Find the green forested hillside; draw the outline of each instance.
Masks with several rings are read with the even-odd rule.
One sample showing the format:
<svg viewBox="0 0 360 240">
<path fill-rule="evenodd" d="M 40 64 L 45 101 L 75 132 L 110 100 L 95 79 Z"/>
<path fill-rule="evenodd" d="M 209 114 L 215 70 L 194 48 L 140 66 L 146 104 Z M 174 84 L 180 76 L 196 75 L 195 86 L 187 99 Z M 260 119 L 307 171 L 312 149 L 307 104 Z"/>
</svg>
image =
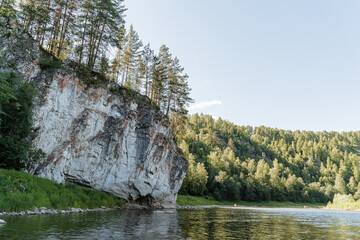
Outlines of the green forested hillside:
<svg viewBox="0 0 360 240">
<path fill-rule="evenodd" d="M 289 131 L 265 127 L 238 126 L 222 119 L 214 120 L 211 116 L 195 114 L 189 118 L 181 134 L 178 134 L 178 141 L 184 153 L 189 158 L 189 168 L 180 193 L 194 195 L 212 195 L 216 200 L 277 201 L 292 201 L 325 202 L 332 200 L 335 193 L 346 194 L 353 194 L 355 199 L 360 199 L 359 170 L 359 163 L 360 157 L 358 151 L 360 143 L 360 132 L 338 133 L 334 132 Z"/>
</svg>

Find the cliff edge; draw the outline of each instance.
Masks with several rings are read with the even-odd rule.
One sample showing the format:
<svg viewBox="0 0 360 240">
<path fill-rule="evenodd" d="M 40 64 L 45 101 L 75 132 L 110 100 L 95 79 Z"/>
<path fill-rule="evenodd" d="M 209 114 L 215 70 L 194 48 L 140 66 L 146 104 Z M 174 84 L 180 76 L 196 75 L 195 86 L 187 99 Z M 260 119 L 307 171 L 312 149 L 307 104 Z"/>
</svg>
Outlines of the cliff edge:
<svg viewBox="0 0 360 240">
<path fill-rule="evenodd" d="M 34 124 L 33 128 L 37 136 L 34 142 L 35 146 L 43 151 L 46 155 L 45 159 L 32 168 L 33 174 L 62 183 L 71 182 L 114 194 L 131 202 L 153 207 L 174 207 L 179 189 L 185 176 L 188 164 L 177 147 L 166 116 L 152 106 L 147 98 L 135 93 L 129 94 L 127 90 L 107 83 L 105 87 L 100 87 L 81 80 L 70 62 L 57 68 L 49 63 L 54 60 L 44 51 L 40 50 L 36 42 L 29 36 L 24 34 L 19 37 L 10 36 L 0 35 L 0 54 L 5 60 L 0 66 L 0 71 L 4 71 L 6 66 L 11 66 L 24 76 L 24 80 L 35 84 L 38 91 L 35 101 Z M 95 79 L 97 74 L 92 74 Z"/>
</svg>

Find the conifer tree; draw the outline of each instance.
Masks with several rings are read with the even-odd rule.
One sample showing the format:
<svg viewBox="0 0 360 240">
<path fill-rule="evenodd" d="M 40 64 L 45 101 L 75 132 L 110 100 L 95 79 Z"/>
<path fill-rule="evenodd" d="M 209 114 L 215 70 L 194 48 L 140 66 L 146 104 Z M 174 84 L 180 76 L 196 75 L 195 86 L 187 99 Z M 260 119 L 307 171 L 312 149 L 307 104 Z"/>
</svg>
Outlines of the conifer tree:
<svg viewBox="0 0 360 240">
<path fill-rule="evenodd" d="M 61 24 L 59 28 L 59 35 L 58 39 L 55 40 L 56 44 L 56 48 L 53 51 L 55 56 L 59 58 L 60 57 L 63 50 L 70 45 L 71 40 L 69 35 L 70 35 L 69 31 L 71 28 L 72 30 L 75 23 L 74 12 L 78 6 L 77 1 L 73 1 L 67 0 L 60 3 L 64 5 L 64 7 L 62 19 Z"/>
<path fill-rule="evenodd" d="M 154 59 L 154 51 L 150 48 L 150 44 L 147 44 L 144 48 L 141 55 L 142 59 L 142 63 L 144 66 L 144 76 L 145 80 L 144 85 L 145 91 L 145 95 L 149 97 L 151 90 L 151 84 L 152 76 L 151 71 Z"/>
<path fill-rule="evenodd" d="M 119 29 L 119 33 L 117 45 L 117 51 L 115 56 L 113 60 L 112 59 L 111 70 L 111 78 L 114 82 L 118 82 L 121 70 L 122 65 L 121 61 L 122 62 L 123 53 L 125 48 L 126 40 L 126 29 L 124 24 L 123 23 Z"/>
<path fill-rule="evenodd" d="M 144 63 L 142 58 L 141 55 L 138 55 L 138 58 L 136 62 L 135 77 L 134 76 L 135 90 L 136 90 L 140 92 L 141 88 L 141 87 L 143 84 L 143 80 L 145 77 L 146 71 L 145 67 L 145 63 Z"/>
<path fill-rule="evenodd" d="M 10 19 L 16 16 L 15 4 L 15 0 L 1 0 L 0 3 L 0 16 L 7 18 L 7 24 L 9 24 Z"/>
<path fill-rule="evenodd" d="M 88 38 L 89 34 L 88 32 L 91 26 L 90 20 L 91 16 L 93 16 L 95 10 L 91 0 L 86 0 L 80 3 L 79 10 L 77 28 L 77 32 L 76 37 L 80 44 L 76 46 L 76 50 L 75 52 L 78 58 L 78 63 L 80 66 L 83 62 L 83 59 L 85 54 L 86 42 Z"/>
<path fill-rule="evenodd" d="M 158 105 L 165 114 L 172 115 L 172 120 L 183 118 L 187 113 L 187 107 L 191 100 L 187 81 L 188 76 L 183 73 L 184 69 L 177 58 L 173 59 L 168 47 L 164 45 L 160 48 L 158 55 L 155 55 L 149 44 L 142 49 L 142 43 L 137 33 L 132 26 L 126 32 L 123 16 L 125 9 L 122 4 L 124 0 L 81 0 L 77 1 L 67 0 L 22 0 L 20 6 L 22 14 L 22 23 L 24 30 L 31 34 L 46 50 L 59 59 L 64 60 L 67 56 L 76 57 L 78 66 L 85 67 L 89 70 L 96 70 L 105 75 L 110 75 L 111 80 L 141 92 L 148 96 L 154 104 Z M 116 56 L 112 59 L 109 73 L 107 55 L 109 47 L 117 47 Z M 15 0 L 1 0 L 1 8 L 3 13 L 6 6 L 13 4 Z"/>
<path fill-rule="evenodd" d="M 123 68 L 122 85 L 125 83 L 131 86 L 130 82 L 133 74 L 135 70 L 136 61 L 138 58 L 139 53 L 139 49 L 142 47 L 142 43 L 139 38 L 138 33 L 134 30 L 132 24 L 126 37 L 127 41 L 126 44 L 123 54 L 122 61 Z"/>
<path fill-rule="evenodd" d="M 156 105 L 160 106 L 161 103 L 163 99 L 163 94 L 165 87 L 165 81 L 167 78 L 166 74 L 166 70 L 157 56 L 155 56 L 153 60 L 152 69 L 152 78 L 151 93 L 150 97 L 151 101 L 155 103 Z"/>
<path fill-rule="evenodd" d="M 176 108 L 176 104 L 175 100 L 176 96 L 180 91 L 179 86 L 180 88 L 180 81 L 181 75 L 184 69 L 180 66 L 178 58 L 176 58 L 171 60 L 171 64 L 168 69 L 167 93 L 166 106 L 166 110 L 165 114 L 168 115 L 170 111 L 171 110 L 175 110 Z"/>
<path fill-rule="evenodd" d="M 109 46 L 116 46 L 118 41 L 119 27 L 124 23 L 123 14 L 125 10 L 126 10 L 122 4 L 123 0 L 83 0 L 78 3 L 77 20 L 77 29 L 73 36 L 77 40 L 77 44 L 75 47 L 76 51 L 75 51 L 78 58 L 78 63 L 86 65 L 89 69 L 93 70 L 95 66 L 99 56 L 108 51 Z"/>
<path fill-rule="evenodd" d="M 105 54 L 103 54 L 100 60 L 100 72 L 99 70 L 100 74 L 101 74 L 106 77 L 108 73 L 109 69 L 110 68 L 108 59 Z"/>
<path fill-rule="evenodd" d="M 36 0 L 27 0 L 23 2 L 20 2 L 20 6 L 23 18 L 22 21 L 23 19 L 24 30 L 30 33 L 32 33 L 32 31 L 31 27 L 33 22 L 36 18 L 37 13 L 36 8 L 37 8 L 36 4 Z"/>
<path fill-rule="evenodd" d="M 158 56 L 157 58 L 159 62 L 159 69 L 161 69 L 162 73 L 161 78 L 157 79 L 157 83 L 160 88 L 158 90 L 157 98 L 157 102 L 156 102 L 161 108 L 162 109 L 166 111 L 166 106 L 167 102 L 166 93 L 168 91 L 169 83 L 168 85 L 169 80 L 169 76 L 172 59 L 172 57 L 169 49 L 166 45 L 162 45 L 159 50 Z"/>
<path fill-rule="evenodd" d="M 107 50 L 110 45 L 116 46 L 117 41 L 117 37 L 119 34 L 119 28 L 124 22 L 123 17 L 123 13 L 125 10 L 122 4 L 123 0 L 94 0 L 90 7 L 89 5 L 90 17 L 90 27 L 86 34 L 88 35 L 87 50 L 88 54 L 87 59 L 87 65 L 90 69 L 94 68 L 97 58 L 98 54 L 102 52 Z"/>
</svg>

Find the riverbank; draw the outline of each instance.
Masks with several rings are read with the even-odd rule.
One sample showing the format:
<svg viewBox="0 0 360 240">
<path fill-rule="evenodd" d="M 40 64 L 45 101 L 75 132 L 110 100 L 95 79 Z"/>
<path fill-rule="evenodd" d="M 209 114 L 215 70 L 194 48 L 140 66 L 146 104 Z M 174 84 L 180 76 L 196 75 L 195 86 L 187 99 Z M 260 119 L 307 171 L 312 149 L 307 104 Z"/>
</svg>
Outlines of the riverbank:
<svg viewBox="0 0 360 240">
<path fill-rule="evenodd" d="M 0 216 L 18 216 L 35 215 L 56 214 L 63 214 L 76 213 L 97 212 L 101 212 L 119 210 L 123 208 L 119 207 L 109 207 L 107 208 L 103 206 L 99 208 L 87 209 L 75 208 L 71 208 L 62 210 L 53 209 L 49 209 L 45 207 L 36 208 L 36 207 L 32 210 L 16 212 L 0 212 Z"/>
<path fill-rule="evenodd" d="M 7 214 L 13 214 L 18 213 L 19 215 L 27 213 L 36 214 L 36 209 L 44 212 L 55 213 L 56 210 L 61 213 L 70 212 L 90 211 L 93 209 L 97 210 L 118 208 L 124 205 L 126 201 L 115 196 L 96 190 L 90 189 L 72 184 L 59 184 L 49 180 L 41 178 L 22 172 L 11 170 L 0 169 L 0 213 Z"/>
<path fill-rule="evenodd" d="M 190 209 L 199 207 L 204 208 L 204 207 L 209 208 L 220 206 L 235 206 L 258 207 L 276 207 L 299 208 L 325 208 L 327 204 L 321 203 L 305 203 L 283 202 L 276 202 L 272 201 L 266 202 L 256 202 L 234 201 L 217 201 L 213 199 L 209 199 L 204 197 L 198 197 L 186 195 L 178 195 L 177 202 L 178 208 L 183 209 Z"/>
</svg>

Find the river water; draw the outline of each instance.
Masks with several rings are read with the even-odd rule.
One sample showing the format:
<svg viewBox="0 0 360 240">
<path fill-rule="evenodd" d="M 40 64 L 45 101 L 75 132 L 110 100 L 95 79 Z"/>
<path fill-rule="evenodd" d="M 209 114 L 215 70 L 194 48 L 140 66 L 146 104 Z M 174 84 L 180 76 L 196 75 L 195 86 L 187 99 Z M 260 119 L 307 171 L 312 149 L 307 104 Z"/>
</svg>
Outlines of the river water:
<svg viewBox="0 0 360 240">
<path fill-rule="evenodd" d="M 360 212 L 349 212 L 313 209 L 260 208 L 228 209 L 219 208 L 218 209 L 184 210 L 163 210 L 155 211 L 133 210 L 124 210 L 105 212 L 95 212 L 59 215 L 13 216 L 1 216 L 8 223 L 0 228 L 0 239 L 105 239 L 137 239 L 141 240 L 180 239 L 302 239 L 360 239 Z"/>
</svg>

